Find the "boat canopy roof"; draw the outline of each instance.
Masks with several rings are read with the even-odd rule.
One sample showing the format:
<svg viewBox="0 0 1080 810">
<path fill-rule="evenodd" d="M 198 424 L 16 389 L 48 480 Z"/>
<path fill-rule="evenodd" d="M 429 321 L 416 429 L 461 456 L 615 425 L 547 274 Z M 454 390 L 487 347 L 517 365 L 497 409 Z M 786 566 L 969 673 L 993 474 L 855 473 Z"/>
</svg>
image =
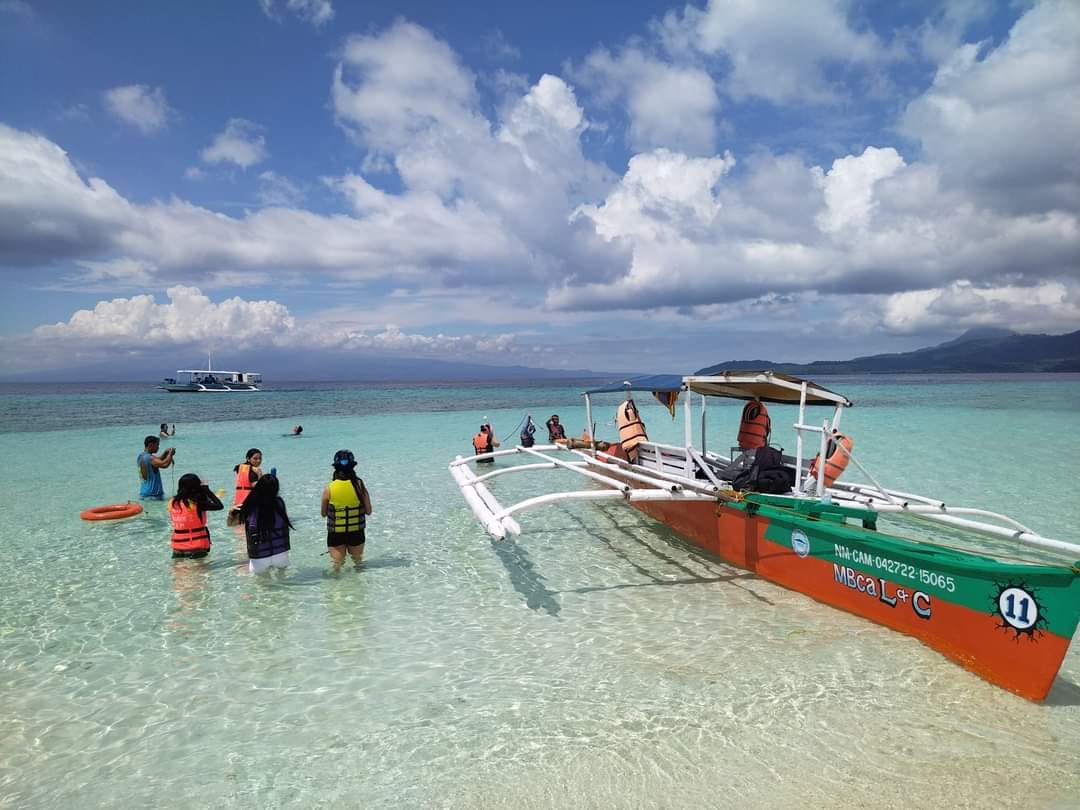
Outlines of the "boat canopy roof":
<svg viewBox="0 0 1080 810">
<path fill-rule="evenodd" d="M 684 390 L 683 375 L 658 374 L 634 377 L 617 384 L 613 383 L 587 390 L 584 394 L 611 393 L 630 391 L 666 392 L 678 392 Z"/>
<path fill-rule="evenodd" d="M 704 395 L 748 400 L 759 399 L 765 402 L 797 405 L 800 401 L 802 387 L 806 385 L 806 405 L 826 405 L 850 407 L 854 404 L 845 397 L 807 380 L 776 372 L 767 371 L 739 371 L 723 372 L 706 376 L 690 376 L 683 378 L 688 390 Z"/>
<path fill-rule="evenodd" d="M 679 392 L 687 389 L 703 395 L 748 400 L 759 399 L 765 402 L 787 404 L 799 404 L 802 385 L 806 383 L 806 405 L 826 405 L 850 407 L 853 403 L 845 397 L 812 382 L 788 375 L 766 370 L 762 371 L 734 371 L 704 376 L 689 376 L 662 374 L 633 377 L 618 384 L 614 383 L 586 390 L 584 394 L 611 393 L 633 391 L 645 391 L 654 393 Z"/>
</svg>

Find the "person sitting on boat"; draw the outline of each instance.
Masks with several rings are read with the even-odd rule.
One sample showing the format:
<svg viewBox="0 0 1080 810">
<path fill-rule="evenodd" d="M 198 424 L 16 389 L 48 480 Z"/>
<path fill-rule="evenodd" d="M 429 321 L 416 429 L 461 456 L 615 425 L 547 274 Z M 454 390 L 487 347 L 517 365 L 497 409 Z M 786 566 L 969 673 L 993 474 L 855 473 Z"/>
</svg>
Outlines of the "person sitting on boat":
<svg viewBox="0 0 1080 810">
<path fill-rule="evenodd" d="M 262 475 L 261 467 L 262 453 L 258 448 L 250 448 L 246 453 L 245 462 L 235 466 L 233 470 L 236 474 L 234 502 L 230 510 L 228 521 L 230 525 L 236 525 L 239 521 L 239 510 L 251 491 L 254 485 Z"/>
<path fill-rule="evenodd" d="M 198 476 L 192 473 L 181 475 L 178 482 L 177 493 L 170 501 L 169 511 L 173 529 L 171 540 L 172 558 L 203 558 L 209 553 L 211 544 L 206 515 L 207 511 L 217 511 L 224 508 L 222 502 Z"/>
<path fill-rule="evenodd" d="M 490 453 L 500 445 L 493 432 L 492 426 L 488 423 L 483 423 L 480 427 L 480 431 L 474 437 L 472 441 L 473 447 L 476 455 Z M 478 459 L 476 463 L 493 463 L 494 459 L 492 456 L 488 458 Z"/>
<path fill-rule="evenodd" d="M 333 479 L 323 492 L 320 511 L 321 515 L 327 518 L 327 544 L 335 572 L 341 568 L 347 551 L 357 567 L 362 561 L 366 539 L 366 517 L 372 513 L 371 499 L 363 480 L 357 477 L 355 471 L 357 464 L 352 452 L 347 449 L 336 451 L 333 461 Z"/>
<path fill-rule="evenodd" d="M 261 476 L 240 509 L 240 518 L 245 528 L 247 551 L 249 558 L 249 572 L 257 574 L 267 571 L 272 567 L 283 568 L 289 564 L 290 532 L 292 526 L 283 500 L 279 495 L 279 483 L 273 469 L 270 474 Z"/>
<path fill-rule="evenodd" d="M 564 427 L 560 423 L 558 414 L 554 414 L 547 420 L 546 425 L 549 435 L 549 443 L 553 444 L 560 440 L 565 440 L 566 436 Z"/>
<path fill-rule="evenodd" d="M 156 455 L 160 445 L 159 436 L 148 435 L 144 439 L 144 451 L 137 456 L 137 461 L 140 477 L 140 498 L 162 500 L 164 493 L 159 469 L 171 467 L 174 460 L 175 448 L 167 448 L 160 455 Z"/>
</svg>

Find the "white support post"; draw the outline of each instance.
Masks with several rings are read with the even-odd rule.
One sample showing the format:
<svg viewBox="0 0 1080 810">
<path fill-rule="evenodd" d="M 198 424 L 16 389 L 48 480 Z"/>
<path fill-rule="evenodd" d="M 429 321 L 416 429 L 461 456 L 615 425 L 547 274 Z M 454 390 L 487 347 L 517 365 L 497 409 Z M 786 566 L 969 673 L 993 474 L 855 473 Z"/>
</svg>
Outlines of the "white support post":
<svg viewBox="0 0 1080 810">
<path fill-rule="evenodd" d="M 795 483 L 795 492 L 801 491 L 802 477 L 803 443 L 803 438 L 802 431 L 796 425 L 796 436 L 797 440 L 796 455 L 796 463 L 795 470 L 796 474 Z M 807 383 L 803 381 L 800 388 L 800 396 L 798 421 L 799 425 L 805 424 L 805 413 L 807 390 Z"/>
<path fill-rule="evenodd" d="M 706 453 L 706 406 L 707 398 L 703 393 L 701 396 L 701 440 L 700 445 L 702 454 Z M 686 393 L 690 396 L 691 392 Z"/>
<path fill-rule="evenodd" d="M 585 399 L 587 420 L 587 429 L 591 448 L 595 451 L 595 437 L 593 434 L 593 425 L 591 401 L 591 396 L 587 393 L 584 395 Z"/>
<path fill-rule="evenodd" d="M 688 450 L 692 445 L 692 394 L 688 388 L 684 400 L 684 450 Z M 684 461 L 685 473 L 688 478 L 692 477 L 692 462 L 687 452 Z"/>
</svg>

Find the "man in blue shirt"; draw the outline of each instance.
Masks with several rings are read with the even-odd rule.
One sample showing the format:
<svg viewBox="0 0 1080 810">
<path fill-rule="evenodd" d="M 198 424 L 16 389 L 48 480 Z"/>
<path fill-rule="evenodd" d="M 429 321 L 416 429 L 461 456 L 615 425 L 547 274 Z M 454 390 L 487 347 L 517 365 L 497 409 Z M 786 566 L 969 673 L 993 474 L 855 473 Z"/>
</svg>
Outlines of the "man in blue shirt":
<svg viewBox="0 0 1080 810">
<path fill-rule="evenodd" d="M 159 455 L 155 455 L 159 447 L 159 440 L 157 436 L 149 435 L 144 438 L 144 451 L 138 455 L 137 460 L 140 477 L 140 498 L 162 499 L 164 493 L 159 469 L 170 467 L 173 463 L 175 448 L 171 447 L 166 449 Z"/>
</svg>

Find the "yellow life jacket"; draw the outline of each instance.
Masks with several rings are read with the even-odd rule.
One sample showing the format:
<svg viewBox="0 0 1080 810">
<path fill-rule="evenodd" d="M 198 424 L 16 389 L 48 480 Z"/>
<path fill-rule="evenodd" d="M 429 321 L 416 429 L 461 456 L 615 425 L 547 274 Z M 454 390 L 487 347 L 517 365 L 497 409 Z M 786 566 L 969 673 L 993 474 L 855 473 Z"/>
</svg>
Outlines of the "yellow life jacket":
<svg viewBox="0 0 1080 810">
<path fill-rule="evenodd" d="M 327 521 L 328 530 L 335 534 L 356 532 L 365 527 L 366 523 L 366 517 L 361 500 L 351 480 L 343 480 L 335 479 L 330 482 Z"/>
</svg>

